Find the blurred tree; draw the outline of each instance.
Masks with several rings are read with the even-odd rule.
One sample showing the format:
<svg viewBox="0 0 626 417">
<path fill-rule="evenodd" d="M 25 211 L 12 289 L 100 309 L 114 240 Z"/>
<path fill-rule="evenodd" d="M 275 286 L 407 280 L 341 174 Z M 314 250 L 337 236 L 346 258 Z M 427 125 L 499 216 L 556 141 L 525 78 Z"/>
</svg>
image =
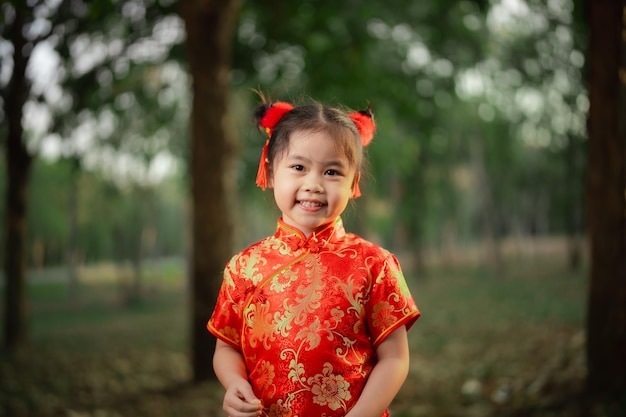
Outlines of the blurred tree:
<svg viewBox="0 0 626 417">
<path fill-rule="evenodd" d="M 181 143 L 186 137 L 181 127 L 187 124 L 188 108 L 185 104 L 186 78 L 182 69 L 175 59 L 180 57 L 179 46 L 182 42 L 184 29 L 172 3 L 168 1 L 150 1 L 146 2 L 101 0 L 79 7 L 68 19 L 77 29 L 66 34 L 66 41 L 57 45 L 56 51 L 67 75 L 60 77 L 61 97 L 49 107 L 52 114 L 52 131 L 63 158 L 70 159 L 76 167 L 72 181 L 77 184 L 84 168 L 102 171 L 104 177 L 113 182 L 127 198 L 132 197 L 136 205 L 142 205 L 156 182 L 151 176 L 152 165 L 164 156 L 174 154 L 181 158 Z M 138 237 L 143 231 L 153 229 L 154 225 L 148 224 L 150 217 L 136 216 L 129 225 L 113 225 L 123 230 L 120 238 L 127 239 L 118 248 L 115 258 L 120 263 L 130 259 L 134 266 L 130 288 L 135 292 L 140 291 L 145 240 Z M 76 266 L 81 234 L 70 230 L 67 251 L 70 285 L 77 280 Z M 67 113 L 67 102 L 82 111 Z M 130 299 L 140 298 L 141 293 L 128 294 Z M 99 51 L 100 55 L 89 57 L 88 51 Z M 70 227 L 78 227 L 77 221 L 70 221 Z M 74 195 L 74 201 L 81 201 L 80 196 Z M 69 212 L 77 213 L 79 209 L 75 208 Z M 129 221 L 127 217 L 118 221 Z M 73 192 L 81 191 L 79 186 Z"/>
<path fill-rule="evenodd" d="M 587 5 L 589 13 L 589 66 L 589 89 L 590 94 L 587 193 L 588 220 L 591 250 L 591 262 L 587 325 L 587 348 L 588 386 L 593 394 L 610 394 L 623 405 L 626 397 L 626 236 L 626 203 L 625 199 L 626 181 L 626 71 L 626 40 L 623 35 L 626 31 L 626 2 L 622 0 L 588 0 Z"/>
<path fill-rule="evenodd" d="M 1 95 L 3 112 L 0 116 L 6 123 L 6 133 L 1 136 L 6 149 L 7 170 L 4 260 L 6 287 L 5 345 L 10 350 L 15 350 L 26 341 L 26 310 L 25 287 L 27 243 L 28 183 L 33 159 L 41 145 L 41 130 L 56 134 L 63 147 L 63 155 L 70 157 L 83 157 L 79 144 L 91 127 L 94 136 L 122 137 L 106 117 L 111 113 L 104 104 L 122 95 L 126 90 L 116 90 L 126 80 L 146 80 L 146 67 L 152 67 L 172 50 L 177 41 L 176 30 L 168 32 L 167 20 L 160 19 L 172 5 L 155 1 L 142 4 L 133 1 L 117 2 L 112 0 L 51 2 L 43 0 L 30 2 L 16 0 L 1 3 L 1 55 L 11 65 L 3 66 Z M 40 58 L 39 64 L 57 61 L 56 73 L 46 80 L 32 61 L 36 53 Z M 83 142 L 82 151 L 92 151 L 101 144 Z M 141 44 L 153 34 L 161 41 L 147 46 Z M 144 89 L 153 102 L 157 95 L 149 86 Z M 167 112 L 176 106 L 162 105 L 163 110 Z M 142 104 L 140 90 L 138 99 L 134 109 Z M 79 126 L 84 130 L 73 136 Z M 128 103 L 130 97 L 126 96 L 121 102 Z M 160 113 L 149 112 L 156 118 Z M 131 118 L 132 112 L 126 112 Z"/>
<path fill-rule="evenodd" d="M 4 345 L 10 351 L 14 351 L 23 346 L 27 339 L 25 289 L 27 247 L 26 243 L 27 231 L 27 209 L 28 179 L 33 159 L 24 140 L 24 130 L 22 125 L 23 109 L 29 95 L 29 82 L 26 76 L 26 70 L 33 48 L 42 38 L 40 34 L 29 30 L 35 19 L 30 8 L 24 2 L 11 2 L 12 7 L 3 4 L 3 15 L 2 36 L 11 40 L 13 44 L 13 67 L 11 79 L 2 90 L 2 103 L 7 125 L 6 143 L 7 177 L 5 232 L 4 272 L 6 281 L 5 298 L 5 308 Z"/>
<path fill-rule="evenodd" d="M 224 266 L 232 254 L 233 248 L 234 213 L 235 193 L 236 188 L 234 166 L 235 136 L 228 117 L 232 38 L 240 3 L 236 0 L 219 0 L 197 1 L 188 0 L 181 3 L 181 14 L 186 23 L 187 36 L 186 40 L 189 69 L 192 79 L 193 102 L 191 121 L 191 184 L 192 200 L 191 221 L 192 239 L 190 274 L 191 298 L 191 341 L 193 377 L 196 382 L 215 377 L 212 365 L 212 358 L 215 347 L 214 338 L 206 329 L 206 323 L 214 308 Z"/>
<path fill-rule="evenodd" d="M 586 47 L 587 34 L 584 13 L 577 1 L 564 1 L 546 2 L 538 0 L 526 0 L 529 10 L 526 21 L 509 25 L 500 25 L 499 32 L 507 39 L 494 45 L 496 56 L 503 64 L 505 70 L 499 78 L 509 79 L 504 88 L 514 88 L 511 95 L 518 109 L 506 109 L 507 117 L 516 124 L 516 134 L 526 146 L 525 154 L 533 156 L 523 164 L 527 167 L 518 189 L 532 207 L 528 221 L 531 234 L 559 233 L 567 235 L 568 263 L 571 268 L 579 267 L 582 249 L 584 192 L 583 186 L 585 141 L 586 137 L 585 120 L 588 103 L 583 73 L 585 61 L 583 53 Z M 518 83 L 510 85 L 517 77 Z"/>
<path fill-rule="evenodd" d="M 581 179 L 586 97 L 580 72 L 585 59 L 581 53 L 583 32 L 573 26 L 571 1 L 544 2 L 531 0 L 510 8 L 507 4 L 452 0 L 407 5 L 392 1 L 379 6 L 373 3 L 354 8 L 352 3 L 310 2 L 263 4 L 244 4 L 238 35 L 233 76 L 236 85 L 262 86 L 277 96 L 297 99 L 308 93 L 326 102 L 340 101 L 356 107 L 371 99 L 380 129 L 368 151 L 375 180 L 366 185 L 365 196 L 355 203 L 369 216 L 356 216 L 358 233 L 373 233 L 388 245 L 409 250 L 417 266 L 422 265 L 421 249 L 444 244 L 451 250 L 463 243 L 490 242 L 487 259 L 497 269 L 501 240 L 514 234 L 522 244 L 535 236 L 568 232 L 576 243 L 583 232 Z M 259 144 L 249 162 L 253 167 L 258 157 Z M 581 245 L 572 245 L 573 260 Z"/>
</svg>

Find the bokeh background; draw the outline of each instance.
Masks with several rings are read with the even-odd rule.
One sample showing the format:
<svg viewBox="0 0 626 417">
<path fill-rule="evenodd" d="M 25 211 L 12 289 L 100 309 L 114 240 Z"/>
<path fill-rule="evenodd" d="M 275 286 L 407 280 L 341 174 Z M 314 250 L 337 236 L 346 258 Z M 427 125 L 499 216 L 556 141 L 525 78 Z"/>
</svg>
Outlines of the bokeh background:
<svg viewBox="0 0 626 417">
<path fill-rule="evenodd" d="M 278 214 L 270 194 L 253 185 L 264 137 L 251 122 L 259 91 L 276 100 L 299 102 L 311 99 L 358 110 L 372 104 L 379 130 L 368 150 L 369 168 L 361 187 L 363 194 L 343 215 L 347 228 L 397 253 L 423 316 L 410 332 L 412 372 L 390 410 L 395 417 L 625 416 L 624 377 L 617 395 L 606 399 L 601 387 L 589 394 L 587 302 L 592 274 L 587 206 L 590 12 L 588 3 L 571 0 L 278 1 L 188 0 L 13 0 L 0 3 L 0 171 L 1 215 L 3 349 L 0 358 L 0 415 L 9 417 L 220 416 L 222 391 L 210 368 L 214 340 L 201 326 L 209 318 L 223 266 L 230 255 L 273 231 Z M 604 1 L 607 17 L 604 40 L 616 38 L 603 53 L 618 60 L 622 19 L 620 2 Z M 603 280 L 626 301 L 624 267 L 617 263 Z M 615 232 L 617 254 L 625 256 L 623 223 Z M 623 119 L 618 100 L 603 103 Z M 624 74 L 613 83 L 613 91 L 623 90 Z M 606 306 L 616 301 L 602 293 Z M 624 331 L 624 316 L 616 324 Z"/>
</svg>

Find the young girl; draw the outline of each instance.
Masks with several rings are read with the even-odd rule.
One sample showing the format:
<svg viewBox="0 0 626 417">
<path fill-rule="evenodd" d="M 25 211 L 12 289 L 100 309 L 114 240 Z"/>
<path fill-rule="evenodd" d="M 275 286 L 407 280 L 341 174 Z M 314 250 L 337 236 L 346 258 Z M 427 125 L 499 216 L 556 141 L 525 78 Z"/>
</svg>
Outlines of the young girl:
<svg viewBox="0 0 626 417">
<path fill-rule="evenodd" d="M 276 203 L 282 214 L 275 233 L 235 255 L 226 266 L 215 310 L 206 327 L 217 337 L 213 368 L 226 391 L 222 407 L 229 417 L 380 417 L 389 415 L 387 408 L 405 380 L 408 372 L 409 357 L 407 330 L 421 315 L 411 296 L 395 256 L 376 245 L 344 230 L 340 216 L 351 198 L 358 197 L 364 146 L 370 142 L 376 129 L 370 110 L 347 114 L 335 108 L 314 104 L 299 106 L 278 102 L 262 104 L 256 113 L 258 123 L 268 136 L 261 158 L 256 185 L 272 188 Z"/>
</svg>

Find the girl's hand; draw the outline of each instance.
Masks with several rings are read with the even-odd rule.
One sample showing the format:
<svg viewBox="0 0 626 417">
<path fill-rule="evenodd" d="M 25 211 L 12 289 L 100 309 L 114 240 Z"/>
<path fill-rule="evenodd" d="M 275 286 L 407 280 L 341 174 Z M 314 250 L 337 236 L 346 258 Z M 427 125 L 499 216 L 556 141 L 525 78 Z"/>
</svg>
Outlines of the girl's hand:
<svg viewBox="0 0 626 417">
<path fill-rule="evenodd" d="M 224 396 L 223 409 L 229 417 L 257 417 L 261 415 L 263 407 L 262 406 L 261 400 L 256 398 L 248 381 L 242 379 L 238 379 L 229 385 Z"/>
</svg>

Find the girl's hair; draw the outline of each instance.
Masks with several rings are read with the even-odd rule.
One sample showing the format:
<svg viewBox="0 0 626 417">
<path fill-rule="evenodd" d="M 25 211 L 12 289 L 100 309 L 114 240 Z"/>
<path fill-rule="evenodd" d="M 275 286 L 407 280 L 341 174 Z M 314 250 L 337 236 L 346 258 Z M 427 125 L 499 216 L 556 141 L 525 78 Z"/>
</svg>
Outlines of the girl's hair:
<svg viewBox="0 0 626 417">
<path fill-rule="evenodd" d="M 364 152 L 360 134 L 354 122 L 344 110 L 314 102 L 295 107 L 284 114 L 272 129 L 267 147 L 268 175 L 270 175 L 276 158 L 281 157 L 288 149 L 291 134 L 296 131 L 303 131 L 326 132 L 336 141 L 336 149 L 349 160 L 350 165 L 355 167 L 358 174 L 364 169 Z M 271 103 L 265 102 L 256 108 L 254 115 L 257 125 L 262 128 L 261 120 L 272 105 Z"/>
</svg>

